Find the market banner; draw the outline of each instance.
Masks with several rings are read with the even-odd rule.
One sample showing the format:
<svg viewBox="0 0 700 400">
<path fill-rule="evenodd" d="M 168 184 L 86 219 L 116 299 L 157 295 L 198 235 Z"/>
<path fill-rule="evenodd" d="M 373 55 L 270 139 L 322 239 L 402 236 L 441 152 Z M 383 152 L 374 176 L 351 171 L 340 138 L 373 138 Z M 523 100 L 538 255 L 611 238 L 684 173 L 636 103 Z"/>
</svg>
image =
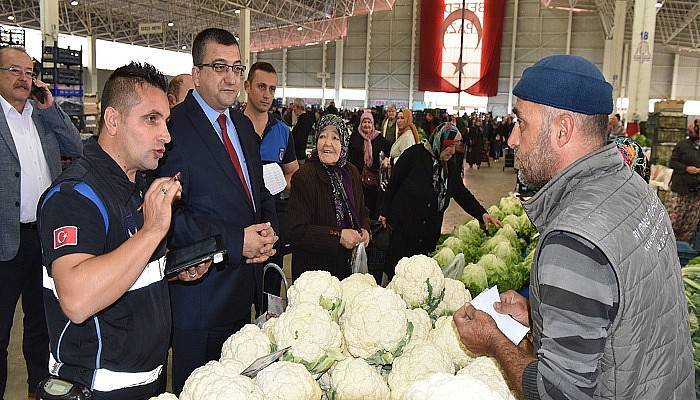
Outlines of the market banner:
<svg viewBox="0 0 700 400">
<path fill-rule="evenodd" d="M 497 95 L 503 24 L 505 9 L 505 0 L 434 0 L 421 2 L 419 81 L 419 91 L 447 92 L 454 93 L 461 91 L 477 96 L 493 96 Z"/>
</svg>

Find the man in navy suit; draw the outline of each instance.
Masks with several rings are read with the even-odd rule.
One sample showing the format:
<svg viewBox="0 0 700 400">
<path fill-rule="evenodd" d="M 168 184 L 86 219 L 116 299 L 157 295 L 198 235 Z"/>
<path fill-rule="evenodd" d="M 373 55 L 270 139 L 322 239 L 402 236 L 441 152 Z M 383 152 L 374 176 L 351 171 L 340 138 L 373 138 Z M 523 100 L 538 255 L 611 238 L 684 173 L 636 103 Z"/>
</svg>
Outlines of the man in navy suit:
<svg viewBox="0 0 700 400">
<path fill-rule="evenodd" d="M 209 28 L 195 36 L 192 49 L 194 90 L 190 91 L 183 102 L 172 109 L 169 126 L 172 141 L 158 172 L 158 176 L 171 176 L 181 171 L 182 201 L 175 209 L 168 244 L 170 248 L 178 248 L 216 234 L 222 235 L 228 253 L 225 265 L 211 268 L 207 276 L 195 283 L 172 283 L 170 288 L 173 318 L 173 390 L 179 394 L 187 378 L 193 370 L 211 360 L 218 359 L 225 340 L 250 320 L 256 286 L 255 269 L 274 254 L 276 219 L 273 198 L 264 185 L 258 141 L 251 121 L 233 108 L 246 67 L 241 62 L 238 43 L 231 33 L 223 29 Z"/>
</svg>

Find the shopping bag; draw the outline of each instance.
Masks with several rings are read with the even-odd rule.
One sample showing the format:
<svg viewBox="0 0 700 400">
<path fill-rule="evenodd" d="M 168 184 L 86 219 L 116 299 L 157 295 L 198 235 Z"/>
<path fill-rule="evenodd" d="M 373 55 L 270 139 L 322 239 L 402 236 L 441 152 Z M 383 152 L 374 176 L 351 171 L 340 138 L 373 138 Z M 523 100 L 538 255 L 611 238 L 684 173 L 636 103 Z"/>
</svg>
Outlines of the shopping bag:
<svg viewBox="0 0 700 400">
<path fill-rule="evenodd" d="M 450 279 L 460 280 L 464 270 L 466 264 L 464 256 L 462 253 L 458 253 L 453 259 L 447 266 L 443 268 L 443 273 L 446 278 L 452 278 Z"/>
<path fill-rule="evenodd" d="M 350 262 L 351 262 L 351 267 L 352 273 L 368 273 L 368 269 L 367 254 L 365 248 L 364 243 L 361 243 L 353 249 Z"/>
</svg>

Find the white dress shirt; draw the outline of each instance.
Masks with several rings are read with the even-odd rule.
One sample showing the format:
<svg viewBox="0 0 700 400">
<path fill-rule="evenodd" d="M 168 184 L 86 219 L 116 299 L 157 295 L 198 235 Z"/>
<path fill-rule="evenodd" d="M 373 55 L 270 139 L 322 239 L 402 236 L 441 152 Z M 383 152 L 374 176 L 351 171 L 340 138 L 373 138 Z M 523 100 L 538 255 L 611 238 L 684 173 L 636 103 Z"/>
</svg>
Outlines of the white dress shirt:
<svg viewBox="0 0 700 400">
<path fill-rule="evenodd" d="M 20 223 L 27 223 L 36 221 L 36 214 L 39 197 L 51 185 L 51 174 L 43 150 L 37 129 L 32 118 L 33 108 L 28 100 L 21 114 L 0 95 L 0 102 L 12 136 L 19 159 L 21 172 L 20 179 Z"/>
</svg>

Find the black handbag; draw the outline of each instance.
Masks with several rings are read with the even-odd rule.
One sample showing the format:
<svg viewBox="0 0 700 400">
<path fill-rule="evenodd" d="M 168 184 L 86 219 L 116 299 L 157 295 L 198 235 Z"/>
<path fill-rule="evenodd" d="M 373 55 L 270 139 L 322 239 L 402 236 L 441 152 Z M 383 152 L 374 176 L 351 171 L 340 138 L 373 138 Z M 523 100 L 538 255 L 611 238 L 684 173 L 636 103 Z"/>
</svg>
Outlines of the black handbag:
<svg viewBox="0 0 700 400">
<path fill-rule="evenodd" d="M 361 173 L 361 181 L 364 187 L 371 188 L 378 188 L 380 180 L 379 173 L 378 171 L 375 171 L 365 166 L 364 166 Z"/>
</svg>

